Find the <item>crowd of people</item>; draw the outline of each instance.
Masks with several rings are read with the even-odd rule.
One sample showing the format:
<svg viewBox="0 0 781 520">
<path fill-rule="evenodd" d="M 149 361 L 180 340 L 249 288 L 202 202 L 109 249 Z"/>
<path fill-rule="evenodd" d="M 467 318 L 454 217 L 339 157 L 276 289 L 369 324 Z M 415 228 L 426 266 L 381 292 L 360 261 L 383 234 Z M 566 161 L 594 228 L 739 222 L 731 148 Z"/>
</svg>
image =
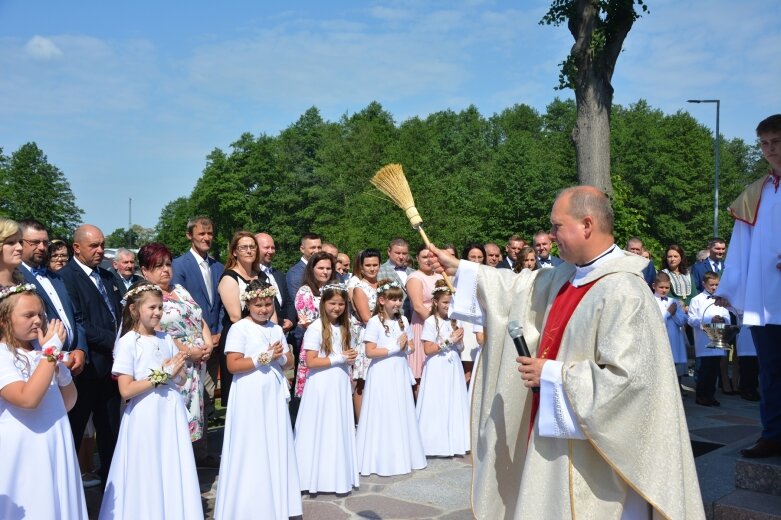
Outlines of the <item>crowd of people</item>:
<svg viewBox="0 0 781 520">
<path fill-rule="evenodd" d="M 460 249 L 418 247 L 412 257 L 407 240 L 392 238 L 385 253 L 369 248 L 350 256 L 311 232 L 300 237 L 301 259 L 285 273 L 274 266 L 275 244 L 270 233 L 234 232 L 223 264 L 210 256 L 215 226 L 207 216 L 192 217 L 186 228 L 191 249 L 176 259 L 164 243 L 145 244 L 136 254 L 119 249 L 110 270 L 104 269 L 105 238 L 98 226 L 82 225 L 75 231 L 72 244 L 50 239 L 46 227 L 38 221 L 0 219 L 0 459 L 0 517 L 87 518 L 83 485 L 100 485 L 104 493 L 99 518 L 195 518 L 203 516 L 196 467 L 220 469 L 214 518 L 285 517 L 301 515 L 301 493 L 348 493 L 359 486 L 359 475 L 395 476 L 427 467 L 426 456 L 457 457 L 470 451 L 470 402 L 487 332 L 502 338 L 507 328 L 461 317 L 442 271 L 464 272 L 469 296 L 494 284 L 495 298 L 520 290 L 526 280 L 550 280 L 534 271 L 575 269 L 573 278 L 554 295 L 551 321 L 563 317 L 555 334 L 544 336 L 536 358 L 518 357 L 521 380 L 529 388 L 548 384 L 543 366 L 557 366 L 559 345 L 567 342 L 569 315 L 602 290 L 590 290 L 596 267 L 607 262 L 613 271 L 641 276 L 659 311 L 653 318 L 668 337 L 648 339 L 668 349 L 678 381 L 694 370 L 696 405 L 719 406 L 715 390 L 762 402 L 763 438 L 743 456 L 760 457 L 781 454 L 774 427 L 779 410 L 765 398 L 776 391 L 773 368 L 756 361 L 777 333 L 774 315 L 753 308 L 744 293 L 749 284 L 754 262 L 745 250 L 735 255 L 742 267 L 727 271 L 727 289 L 719 291 L 727 244 L 722 238 L 712 237 L 702 258 L 689 267 L 684 249 L 673 243 L 663 251 L 658 272 L 639 238 L 629 239 L 624 253 L 612 244 L 612 216 L 603 195 L 576 189 L 560 196 L 551 214 L 552 232 L 538 231 L 529 245 L 519 234 L 508 237 L 503 252 L 496 243 L 471 243 Z M 760 134 L 765 155 L 776 170 L 759 185 L 752 214 L 732 212 L 751 226 L 774 219 L 759 210 L 758 197 L 778 188 L 781 124 L 774 119 Z M 738 334 L 735 359 L 713 345 L 702 329 L 716 323 L 752 326 Z M 222 457 L 209 454 L 206 433 L 218 401 L 227 408 Z M 737 227 L 732 246 L 753 251 L 754 230 Z M 94 438 L 100 463 L 93 477 L 90 455 L 76 456 Z M 597 230 L 575 238 L 564 231 L 577 219 Z M 538 394 L 532 400 L 530 429 L 545 406 Z M 564 396 L 560 374 L 550 387 L 561 402 L 576 399 Z M 589 437 L 584 424 L 571 423 L 572 439 Z M 556 242 L 564 260 L 552 254 Z M 502 289 L 509 279 L 521 284 Z M 484 372 L 497 365 L 493 357 Z"/>
</svg>

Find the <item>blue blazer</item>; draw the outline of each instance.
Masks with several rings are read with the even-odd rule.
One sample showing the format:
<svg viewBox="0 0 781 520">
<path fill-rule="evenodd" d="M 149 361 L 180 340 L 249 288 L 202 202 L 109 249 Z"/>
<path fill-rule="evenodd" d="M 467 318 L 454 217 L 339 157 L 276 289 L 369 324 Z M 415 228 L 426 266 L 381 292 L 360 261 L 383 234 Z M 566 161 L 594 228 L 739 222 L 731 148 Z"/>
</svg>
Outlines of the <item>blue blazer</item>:
<svg viewBox="0 0 781 520">
<path fill-rule="evenodd" d="M 59 298 L 65 313 L 65 317 L 72 327 L 72 331 L 73 337 L 71 343 L 64 345 L 64 350 L 70 351 L 78 349 L 88 353 L 85 331 L 81 323 L 76 320 L 74 307 L 62 278 L 57 274 L 47 268 L 45 277 L 48 278 Z M 62 318 L 58 313 L 54 304 L 50 297 L 38 280 L 27 267 L 21 264 L 20 269 L 26 282 L 35 285 L 37 293 L 44 302 L 47 319 Z"/>
<path fill-rule="evenodd" d="M 201 270 L 192 253 L 189 249 L 186 253 L 173 260 L 173 274 L 172 283 L 181 285 L 186 289 L 202 309 L 203 317 L 210 329 L 211 333 L 215 334 L 221 331 L 221 314 L 222 306 L 220 297 L 217 289 L 220 278 L 224 270 L 224 265 L 210 257 L 207 258 L 211 273 L 213 288 L 212 286 L 213 302 L 209 302 L 208 294 Z"/>
<path fill-rule="evenodd" d="M 101 268 L 97 269 L 107 293 L 114 315 L 111 314 L 95 284 L 77 263 L 74 258 L 57 273 L 61 276 L 73 304 L 76 321 L 83 326 L 88 347 L 88 363 L 80 376 L 89 379 L 99 379 L 109 375 L 113 364 L 113 352 L 122 317 L 121 296 L 114 277 L 108 270 Z"/>
<path fill-rule="evenodd" d="M 702 283 L 704 274 L 713 270 L 709 259 L 700 262 L 696 262 L 693 266 L 690 267 L 690 273 L 693 285 L 697 293 L 698 294 L 703 291 Z M 725 265 L 722 259 L 721 267 L 720 275 L 723 270 Z"/>
<path fill-rule="evenodd" d="M 648 285 L 651 286 L 655 280 L 657 272 L 653 263 L 653 262 L 649 261 L 642 273 L 645 280 Z"/>
<path fill-rule="evenodd" d="M 287 294 L 294 300 L 298 290 L 302 286 L 304 273 L 307 264 L 300 260 L 289 269 L 286 275 Z"/>
<path fill-rule="evenodd" d="M 291 296 L 287 289 L 286 277 L 285 273 L 272 267 L 271 269 L 271 273 L 280 291 L 282 302 L 281 306 L 275 297 L 275 307 L 280 323 L 284 319 L 288 319 L 293 323 L 294 327 L 297 323 L 297 313 L 295 309 L 294 302 L 295 293 Z"/>
</svg>

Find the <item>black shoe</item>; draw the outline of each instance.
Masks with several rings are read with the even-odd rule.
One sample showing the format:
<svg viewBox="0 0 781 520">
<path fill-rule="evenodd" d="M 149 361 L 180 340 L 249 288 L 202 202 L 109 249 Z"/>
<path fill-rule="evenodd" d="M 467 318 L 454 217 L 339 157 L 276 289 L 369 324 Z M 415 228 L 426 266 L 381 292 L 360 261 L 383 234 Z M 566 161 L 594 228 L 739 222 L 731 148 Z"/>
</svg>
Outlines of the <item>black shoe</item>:
<svg viewBox="0 0 781 520">
<path fill-rule="evenodd" d="M 781 456 L 781 441 L 776 441 L 760 438 L 755 445 L 749 448 L 741 450 L 740 452 L 743 457 L 750 458 L 765 458 L 775 456 Z"/>
<path fill-rule="evenodd" d="M 747 390 L 749 391 L 745 391 L 741 392 L 741 398 L 748 401 L 756 402 L 760 401 L 760 396 L 757 391 L 753 390 Z"/>
<path fill-rule="evenodd" d="M 716 407 L 720 407 L 720 403 L 721 404 L 718 400 L 714 399 L 711 400 L 711 405 Z"/>
<path fill-rule="evenodd" d="M 709 407 L 713 406 L 713 401 L 708 399 L 697 397 L 695 401 L 698 405 Z"/>
</svg>

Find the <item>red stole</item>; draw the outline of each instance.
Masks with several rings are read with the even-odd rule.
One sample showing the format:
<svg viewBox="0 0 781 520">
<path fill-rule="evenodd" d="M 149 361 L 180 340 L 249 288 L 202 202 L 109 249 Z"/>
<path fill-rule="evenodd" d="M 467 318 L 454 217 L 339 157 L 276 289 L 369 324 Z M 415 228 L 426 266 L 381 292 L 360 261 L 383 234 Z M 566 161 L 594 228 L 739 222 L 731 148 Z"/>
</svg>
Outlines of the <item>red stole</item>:
<svg viewBox="0 0 781 520">
<path fill-rule="evenodd" d="M 584 296 L 593 285 L 593 282 L 577 287 L 572 286 L 570 282 L 566 282 L 562 287 L 554 300 L 549 312 L 537 353 L 538 358 L 555 360 L 558 354 L 565 329 L 572 315 Z M 533 393 L 530 419 L 529 438 L 531 435 L 539 406 L 540 398 L 540 393 Z"/>
</svg>

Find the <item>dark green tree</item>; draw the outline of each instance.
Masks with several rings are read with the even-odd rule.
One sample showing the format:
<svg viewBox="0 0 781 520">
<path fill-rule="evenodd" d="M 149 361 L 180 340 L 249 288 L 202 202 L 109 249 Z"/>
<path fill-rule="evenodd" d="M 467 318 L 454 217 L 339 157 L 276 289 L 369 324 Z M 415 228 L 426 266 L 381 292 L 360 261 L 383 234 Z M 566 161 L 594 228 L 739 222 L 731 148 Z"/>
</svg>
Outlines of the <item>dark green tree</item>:
<svg viewBox="0 0 781 520">
<path fill-rule="evenodd" d="M 76 226 L 80 223 L 83 212 L 77 205 L 75 197 L 65 176 L 57 167 L 48 162 L 46 155 L 33 141 L 21 146 L 9 159 L 3 158 L 0 165 L 0 213 L 16 220 L 27 218 L 35 218 L 43 223 L 53 237 L 70 237 Z"/>
<path fill-rule="evenodd" d="M 167 245 L 174 255 L 177 256 L 189 250 L 190 244 L 186 237 L 187 222 L 191 216 L 195 216 L 192 211 L 190 202 L 187 197 L 180 197 L 167 204 L 163 209 L 155 229 L 156 241 Z"/>
</svg>

